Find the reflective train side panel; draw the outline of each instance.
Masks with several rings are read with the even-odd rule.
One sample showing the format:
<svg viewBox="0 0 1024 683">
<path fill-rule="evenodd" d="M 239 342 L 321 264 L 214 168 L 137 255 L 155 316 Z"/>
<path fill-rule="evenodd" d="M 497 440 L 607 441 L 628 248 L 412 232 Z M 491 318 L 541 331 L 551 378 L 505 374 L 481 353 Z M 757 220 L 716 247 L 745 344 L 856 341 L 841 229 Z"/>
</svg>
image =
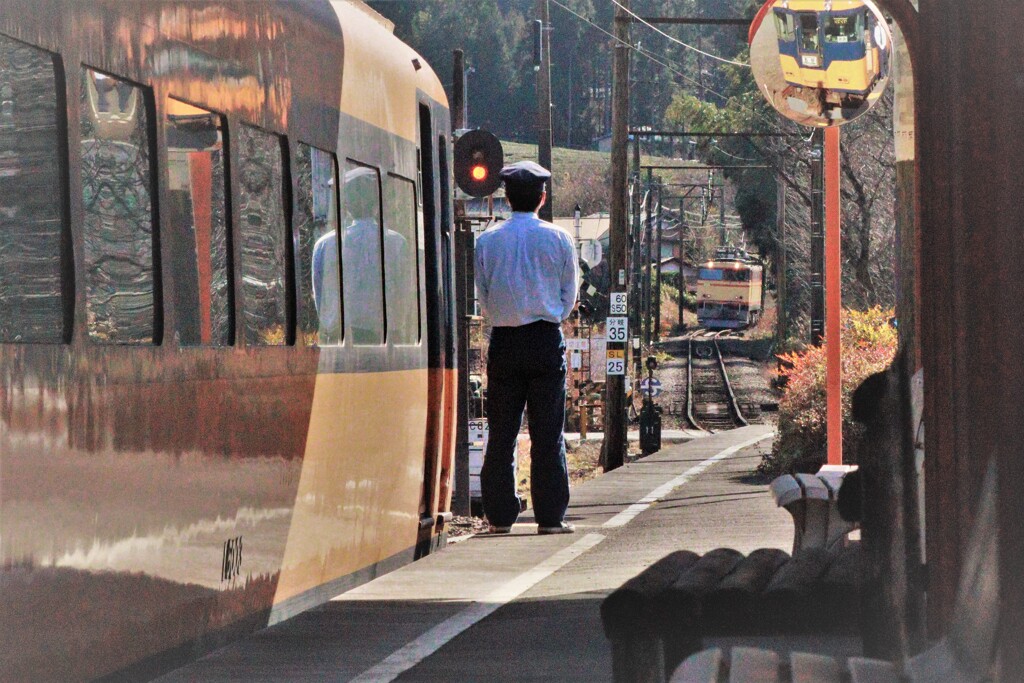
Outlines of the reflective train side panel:
<svg viewBox="0 0 1024 683">
<path fill-rule="evenodd" d="M 246 633 L 280 620 L 443 545 L 454 444 L 454 356 L 448 110 L 441 84 L 426 62 L 393 36 L 388 23 L 359 2 L 248 2 L 7 0 L 0 10 L 0 469 L 0 681 L 67 681 L 154 676 Z"/>
</svg>

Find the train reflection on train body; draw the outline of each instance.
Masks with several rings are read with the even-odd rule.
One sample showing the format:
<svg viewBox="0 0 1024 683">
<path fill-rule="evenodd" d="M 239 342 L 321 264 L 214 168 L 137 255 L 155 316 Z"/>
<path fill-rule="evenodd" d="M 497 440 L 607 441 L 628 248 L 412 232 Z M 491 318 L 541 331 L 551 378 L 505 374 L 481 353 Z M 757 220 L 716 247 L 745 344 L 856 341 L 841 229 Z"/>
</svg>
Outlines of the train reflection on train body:
<svg viewBox="0 0 1024 683">
<path fill-rule="evenodd" d="M 150 677 L 253 630 L 284 619 L 443 544 L 454 440 L 454 353 L 451 239 L 449 111 L 441 84 L 425 61 L 392 35 L 390 24 L 358 0 L 289 2 L 6 0 L 0 6 L 0 602 L 0 681 L 64 681 Z"/>
<path fill-rule="evenodd" d="M 743 328 L 756 323 L 763 311 L 763 265 L 743 249 L 732 247 L 717 248 L 714 258 L 701 267 L 698 274 L 696 295 L 698 324 L 710 329 Z"/>
</svg>

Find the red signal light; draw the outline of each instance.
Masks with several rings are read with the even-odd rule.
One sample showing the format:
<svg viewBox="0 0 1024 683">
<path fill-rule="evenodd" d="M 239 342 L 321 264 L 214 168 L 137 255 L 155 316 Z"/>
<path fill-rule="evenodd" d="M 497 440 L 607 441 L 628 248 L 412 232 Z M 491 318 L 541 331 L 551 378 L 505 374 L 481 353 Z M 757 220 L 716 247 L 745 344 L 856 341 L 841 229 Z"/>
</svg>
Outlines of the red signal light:
<svg viewBox="0 0 1024 683">
<path fill-rule="evenodd" d="M 466 132 L 457 139 L 454 149 L 454 178 L 459 189 L 471 197 L 482 197 L 492 194 L 500 185 L 500 171 L 503 165 L 503 152 L 499 141 L 494 135 L 483 130 L 478 129 Z"/>
</svg>

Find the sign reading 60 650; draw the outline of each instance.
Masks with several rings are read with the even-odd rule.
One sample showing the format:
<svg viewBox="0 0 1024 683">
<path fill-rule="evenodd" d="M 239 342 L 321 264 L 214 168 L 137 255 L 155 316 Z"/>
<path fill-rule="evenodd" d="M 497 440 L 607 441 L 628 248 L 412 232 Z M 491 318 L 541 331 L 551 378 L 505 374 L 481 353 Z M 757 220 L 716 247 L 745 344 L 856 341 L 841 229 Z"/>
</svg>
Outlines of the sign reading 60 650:
<svg viewBox="0 0 1024 683">
<path fill-rule="evenodd" d="M 608 317 L 606 320 L 606 338 L 609 343 L 623 343 L 627 341 L 628 335 L 628 318 L 624 316 L 617 317 Z"/>
</svg>

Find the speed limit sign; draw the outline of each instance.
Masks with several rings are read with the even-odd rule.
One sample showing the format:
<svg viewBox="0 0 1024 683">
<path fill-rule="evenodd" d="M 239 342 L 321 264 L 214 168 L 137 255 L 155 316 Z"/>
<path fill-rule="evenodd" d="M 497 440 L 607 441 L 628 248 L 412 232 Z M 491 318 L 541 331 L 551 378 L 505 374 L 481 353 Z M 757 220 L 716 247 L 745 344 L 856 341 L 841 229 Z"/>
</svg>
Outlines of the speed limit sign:
<svg viewBox="0 0 1024 683">
<path fill-rule="evenodd" d="M 613 317 L 608 317 L 606 321 L 606 335 L 608 343 L 623 343 L 627 341 L 628 335 L 628 318 L 624 316 L 617 316 Z"/>
<path fill-rule="evenodd" d="M 610 304 L 609 313 L 613 316 L 622 316 L 627 314 L 627 301 L 628 295 L 624 292 L 613 292 L 610 296 Z"/>
<path fill-rule="evenodd" d="M 606 359 L 606 375 L 625 375 L 625 349 L 608 349 Z"/>
</svg>

